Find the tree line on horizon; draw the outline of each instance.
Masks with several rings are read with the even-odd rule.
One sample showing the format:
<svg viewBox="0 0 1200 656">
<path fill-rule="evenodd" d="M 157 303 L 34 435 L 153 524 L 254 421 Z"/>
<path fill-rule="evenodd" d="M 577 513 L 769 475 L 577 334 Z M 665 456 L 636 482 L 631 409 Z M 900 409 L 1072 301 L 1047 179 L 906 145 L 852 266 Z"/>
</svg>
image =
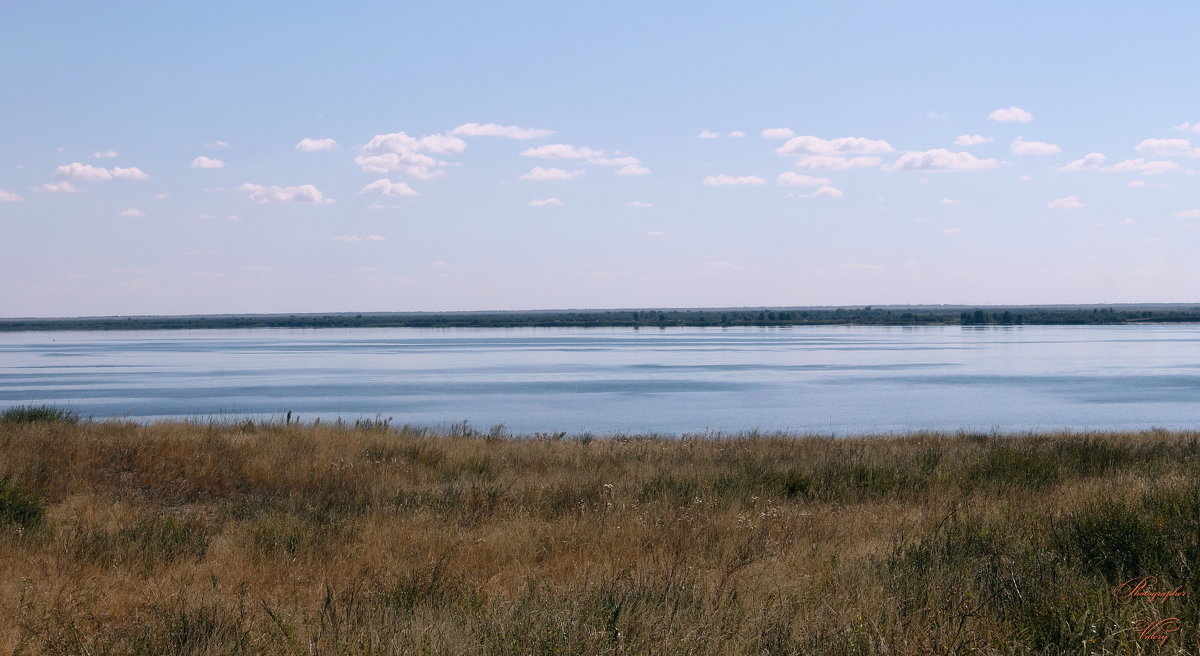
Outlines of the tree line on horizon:
<svg viewBox="0 0 1200 656">
<path fill-rule="evenodd" d="M 813 309 L 666 309 L 585 311 L 320 314 L 99 317 L 42 319 L 0 319 L 0 331 L 299 328 L 414 327 L 418 328 L 593 327 L 627 327 L 640 328 L 823 325 L 961 325 L 965 326 L 1074 325 L 1182 322 L 1200 322 L 1200 307 L 1179 307 L 1152 309 L 1120 309 L 1112 307 L 982 308 L 966 311 L 956 308 L 887 309 L 868 306 L 857 308 Z"/>
</svg>

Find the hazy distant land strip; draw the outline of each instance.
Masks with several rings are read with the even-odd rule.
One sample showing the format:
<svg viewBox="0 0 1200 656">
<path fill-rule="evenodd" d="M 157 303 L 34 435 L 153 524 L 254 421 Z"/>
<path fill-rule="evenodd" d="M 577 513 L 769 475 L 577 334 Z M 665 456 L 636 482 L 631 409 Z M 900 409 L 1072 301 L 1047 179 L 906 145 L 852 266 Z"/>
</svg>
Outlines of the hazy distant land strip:
<svg viewBox="0 0 1200 656">
<path fill-rule="evenodd" d="M 888 306 L 577 310 L 362 313 L 239 314 L 225 315 L 80 317 L 72 318 L 24 318 L 0 319 L 0 331 L 216 329 L 261 328 L 348 328 L 383 327 L 446 328 L 471 327 L 493 328 L 512 327 L 614 327 L 848 325 L 1064 325 L 1200 322 L 1200 305 L 1178 304 L 1118 304 L 1110 305 L 976 306 Z"/>
</svg>

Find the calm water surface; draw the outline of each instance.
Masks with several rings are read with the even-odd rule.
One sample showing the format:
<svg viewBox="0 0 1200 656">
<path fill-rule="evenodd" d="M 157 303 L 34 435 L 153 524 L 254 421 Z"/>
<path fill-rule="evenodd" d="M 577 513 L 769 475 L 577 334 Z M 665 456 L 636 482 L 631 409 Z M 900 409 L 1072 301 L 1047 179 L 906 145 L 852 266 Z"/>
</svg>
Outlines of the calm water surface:
<svg viewBox="0 0 1200 656">
<path fill-rule="evenodd" d="M 758 429 L 830 434 L 960 429 L 1014 431 L 1052 429 L 1200 428 L 1200 327 L 1184 325 L 1094 327 L 850 327 L 614 329 L 277 329 L 115 332 L 37 332 L 0 334 L 0 407 L 20 403 L 68 405 L 86 416 L 136 418 L 300 415 L 302 420 L 383 416 L 399 424 L 446 425 L 464 420 L 481 429 L 502 422 L 513 432 L 564 431 L 672 433 Z"/>
</svg>

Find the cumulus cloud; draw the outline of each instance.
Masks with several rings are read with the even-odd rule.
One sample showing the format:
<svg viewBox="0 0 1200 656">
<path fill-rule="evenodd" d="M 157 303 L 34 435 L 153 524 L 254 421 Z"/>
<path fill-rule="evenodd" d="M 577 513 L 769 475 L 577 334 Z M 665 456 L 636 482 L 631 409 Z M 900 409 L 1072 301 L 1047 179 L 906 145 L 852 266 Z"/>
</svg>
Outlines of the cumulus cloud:
<svg viewBox="0 0 1200 656">
<path fill-rule="evenodd" d="M 1200 133 L 1200 122 L 1192 123 L 1185 122 L 1183 123 L 1172 127 L 1174 130 L 1184 132 L 1195 132 Z"/>
<path fill-rule="evenodd" d="M 615 171 L 615 175 L 626 176 L 633 176 L 648 175 L 652 173 L 651 169 L 637 164 L 628 164 Z"/>
<path fill-rule="evenodd" d="M 205 146 L 209 147 L 226 148 L 230 146 L 226 141 L 222 140 L 217 140 L 217 141 L 204 144 Z"/>
<path fill-rule="evenodd" d="M 239 189 L 250 193 L 248 199 L 253 202 L 262 203 L 307 203 L 312 204 L 333 203 L 334 199 L 324 197 L 323 193 L 313 185 L 285 186 L 267 186 L 245 182 Z"/>
<path fill-rule="evenodd" d="M 0 202 L 18 202 L 23 198 L 18 194 L 4 190 L 5 189 L 0 189 Z"/>
<path fill-rule="evenodd" d="M 564 202 L 558 198 L 552 197 L 553 198 L 540 199 L 536 199 L 529 201 L 528 205 L 533 207 L 556 206 L 560 206 L 564 205 Z"/>
<path fill-rule="evenodd" d="M 783 155 L 804 155 L 837 156 L 853 154 L 862 154 L 869 155 L 895 152 L 890 144 L 882 140 L 874 140 L 858 137 L 846 137 L 831 139 L 825 139 L 813 136 L 799 136 L 791 138 L 774 152 Z"/>
<path fill-rule="evenodd" d="M 529 171 L 518 178 L 519 180 L 536 181 L 552 181 L 567 180 L 583 176 L 585 171 L 581 170 L 569 171 L 558 168 L 544 168 L 539 166 L 535 166 Z"/>
<path fill-rule="evenodd" d="M 111 172 L 107 169 L 79 163 L 80 162 L 72 162 L 71 164 L 58 166 L 55 172 L 55 177 L 72 180 L 92 181 L 111 180 L 113 176 Z"/>
<path fill-rule="evenodd" d="M 882 160 L 877 157 L 856 157 L 850 158 L 835 156 L 812 155 L 796 160 L 795 165 L 798 169 L 811 170 L 843 170 L 861 168 L 873 168 L 882 165 Z"/>
<path fill-rule="evenodd" d="M 967 152 L 961 152 L 955 153 L 945 149 L 934 149 L 926 151 L 912 151 L 906 152 L 892 164 L 884 167 L 885 170 L 893 171 L 902 170 L 952 171 L 982 170 L 995 168 L 999 165 L 996 159 L 980 159 Z"/>
<path fill-rule="evenodd" d="M 841 197 L 845 194 L 840 190 L 831 186 L 822 186 L 812 193 L 799 196 L 803 198 L 834 197 Z"/>
<path fill-rule="evenodd" d="M 1191 209 L 1189 210 L 1181 211 L 1176 213 L 1175 216 L 1181 218 L 1200 218 L 1200 209 Z"/>
<path fill-rule="evenodd" d="M 741 138 L 745 136 L 745 132 L 738 130 L 729 132 L 728 136 L 732 138 Z"/>
<path fill-rule="evenodd" d="M 977 134 L 973 134 L 971 135 L 960 135 L 955 140 L 955 144 L 959 146 L 970 146 L 993 142 L 994 139 Z"/>
<path fill-rule="evenodd" d="M 366 154 L 382 153 L 432 152 L 438 154 L 457 154 L 465 151 L 467 145 L 465 141 L 456 137 L 438 134 L 429 135 L 419 138 L 412 137 L 403 132 L 376 135 L 361 149 Z"/>
<path fill-rule="evenodd" d="M 697 136 L 697 138 L 706 139 L 711 139 L 721 137 L 720 133 L 705 130 L 700 132 Z"/>
<path fill-rule="evenodd" d="M 521 156 L 548 159 L 578 159 L 599 158 L 604 155 L 604 151 L 596 150 L 586 147 L 578 147 L 567 144 L 552 144 L 524 150 L 520 154 Z"/>
<path fill-rule="evenodd" d="M 138 209 L 134 208 L 130 208 L 122 211 L 117 214 L 123 217 L 138 218 L 142 218 L 146 216 L 146 213 Z"/>
<path fill-rule="evenodd" d="M 135 167 L 123 168 L 119 167 L 115 167 L 110 170 L 113 178 L 116 179 L 121 179 L 144 180 L 149 178 L 148 174 Z"/>
<path fill-rule="evenodd" d="M 1033 115 L 1029 112 L 1023 109 L 1011 105 L 1008 109 L 995 109 L 988 117 L 990 120 L 998 122 L 1013 122 L 1026 123 L 1033 120 Z"/>
<path fill-rule="evenodd" d="M 554 130 L 521 128 L 516 126 L 504 126 L 494 123 L 481 124 L 477 123 L 466 123 L 455 128 L 448 133 L 452 136 L 490 136 L 517 139 L 530 139 L 544 137 L 554 134 Z"/>
<path fill-rule="evenodd" d="M 789 128 L 768 128 L 761 131 L 760 135 L 762 138 L 775 139 L 789 139 L 795 136 L 795 133 Z"/>
<path fill-rule="evenodd" d="M 442 168 L 450 163 L 437 160 L 424 153 L 444 154 L 455 154 L 463 152 L 466 148 L 466 142 L 454 136 L 437 134 L 416 138 L 401 132 L 375 135 L 361 150 L 355 161 L 363 171 L 377 173 L 397 173 L 418 179 L 432 179 L 444 175 Z"/>
<path fill-rule="evenodd" d="M 110 150 L 96 152 L 92 156 L 93 158 L 98 159 L 115 158 L 120 154 L 116 151 Z"/>
<path fill-rule="evenodd" d="M 385 178 L 376 180 L 364 186 L 360 191 L 360 195 L 404 196 L 416 196 L 420 195 L 407 184 L 403 182 L 394 182 Z"/>
<path fill-rule="evenodd" d="M 827 185 L 832 182 L 829 178 L 809 176 L 790 172 L 786 172 L 778 176 L 776 179 L 777 184 L 788 186 L 814 186 Z"/>
<path fill-rule="evenodd" d="M 1142 180 L 1135 180 L 1130 182 L 1125 186 L 1132 188 L 1142 188 L 1147 186 L 1146 182 Z"/>
<path fill-rule="evenodd" d="M 641 201 L 633 201 L 628 204 L 629 207 L 640 208 L 647 208 L 652 207 L 652 204 L 647 202 Z"/>
<path fill-rule="evenodd" d="M 743 185 L 762 185 L 766 183 L 765 179 L 755 176 L 740 176 L 736 177 L 725 174 L 706 176 L 703 181 L 703 185 L 714 186 Z"/>
<path fill-rule="evenodd" d="M 331 138 L 323 138 L 315 139 L 306 137 L 296 144 L 295 149 L 302 152 L 330 151 L 337 147 L 337 141 Z"/>
<path fill-rule="evenodd" d="M 1120 172 L 1137 173 L 1145 175 L 1155 175 L 1163 173 L 1179 168 L 1178 164 L 1171 161 L 1159 160 L 1149 161 L 1143 158 L 1138 158 L 1121 161 L 1104 170 L 1112 172 Z"/>
<path fill-rule="evenodd" d="M 1059 209 L 1072 210 L 1081 209 L 1085 206 L 1076 196 L 1072 195 L 1050 201 L 1047 205 L 1048 208 L 1055 209 Z"/>
<path fill-rule="evenodd" d="M 621 156 L 612 158 L 602 157 L 596 157 L 588 159 L 587 163 L 592 164 L 610 166 L 624 166 L 641 164 L 638 158 L 630 156 Z"/>
<path fill-rule="evenodd" d="M 1187 155 L 1200 158 L 1200 148 L 1193 148 L 1189 140 L 1180 138 L 1169 138 L 1165 139 L 1149 138 L 1139 143 L 1135 148 L 1138 153 L 1156 156 L 1176 156 Z"/>
<path fill-rule="evenodd" d="M 1106 158 L 1102 153 L 1090 153 L 1081 158 L 1073 161 L 1059 168 L 1060 171 L 1069 172 L 1074 172 L 1092 170 L 1100 170 Z"/>
<path fill-rule="evenodd" d="M 422 180 L 429 180 L 442 177 L 445 172 L 440 168 L 448 164 L 421 153 L 409 151 L 402 153 L 387 153 L 356 156 L 355 163 L 359 165 L 362 171 L 374 173 L 396 173 Z"/>
<path fill-rule="evenodd" d="M 1011 149 L 1014 154 L 1025 155 L 1046 155 L 1060 153 L 1061 149 L 1058 145 L 1039 141 L 1026 141 L 1022 137 L 1018 137 L 1011 143 Z"/>
<path fill-rule="evenodd" d="M 32 188 L 36 191 L 54 193 L 76 193 L 80 190 L 74 186 L 70 181 L 63 181 L 56 183 L 48 183 Z"/>
<path fill-rule="evenodd" d="M 197 156 L 191 163 L 191 168 L 208 169 L 217 169 L 224 168 L 226 164 L 224 161 L 218 159 L 205 156 Z"/>
</svg>

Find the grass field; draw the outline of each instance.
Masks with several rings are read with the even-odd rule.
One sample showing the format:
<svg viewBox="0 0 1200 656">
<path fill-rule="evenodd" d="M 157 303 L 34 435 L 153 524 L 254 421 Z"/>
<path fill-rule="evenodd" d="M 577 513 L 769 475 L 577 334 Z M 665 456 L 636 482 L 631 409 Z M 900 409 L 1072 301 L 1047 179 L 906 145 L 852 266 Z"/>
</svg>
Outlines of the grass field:
<svg viewBox="0 0 1200 656">
<path fill-rule="evenodd" d="M 461 427 L 443 434 L 368 423 L 341 425 L 79 422 L 75 417 L 13 416 L 0 421 L 0 643 L 0 653 L 39 654 L 1196 654 L 1200 627 L 1196 566 L 1200 548 L 1200 433 L 1054 434 L 1021 436 L 941 435 L 839 439 L 748 434 L 686 438 L 529 436 L 518 438 Z M 1124 581 L 1153 576 L 1159 580 L 1145 590 L 1186 593 L 1157 599 L 1113 594 Z"/>
</svg>

